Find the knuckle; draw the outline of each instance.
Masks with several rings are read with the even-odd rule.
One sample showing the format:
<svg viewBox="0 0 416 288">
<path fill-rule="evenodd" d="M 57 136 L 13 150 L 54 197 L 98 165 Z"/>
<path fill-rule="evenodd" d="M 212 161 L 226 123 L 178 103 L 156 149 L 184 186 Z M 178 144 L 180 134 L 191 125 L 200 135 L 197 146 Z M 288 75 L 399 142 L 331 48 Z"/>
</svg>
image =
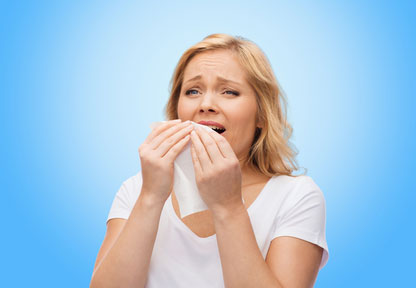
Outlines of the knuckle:
<svg viewBox="0 0 416 288">
<path fill-rule="evenodd" d="M 215 145 L 216 145 L 214 141 L 210 140 L 207 140 L 207 141 L 206 145 L 212 147 Z"/>
<path fill-rule="evenodd" d="M 178 152 L 179 150 L 180 149 L 176 146 L 173 147 L 169 150 L 173 152 L 171 153 L 175 153 L 174 154 Z"/>
<path fill-rule="evenodd" d="M 163 133 L 164 130 L 166 130 L 167 124 L 165 123 L 163 124 L 162 124 L 156 128 L 154 130 L 155 134 L 158 135 L 162 133 Z"/>
<path fill-rule="evenodd" d="M 149 153 L 144 153 L 146 152 L 142 149 L 139 149 L 139 154 L 141 158 L 143 158 Z"/>
<path fill-rule="evenodd" d="M 140 158 L 143 163 L 147 163 L 151 162 L 148 156 L 149 155 L 144 154 L 143 156 L 141 153 Z"/>
<path fill-rule="evenodd" d="M 142 153 L 140 155 L 141 159 L 148 162 L 154 162 L 153 157 L 154 159 L 154 153 L 151 152 L 151 151 L 145 150 L 147 151 L 142 151 Z"/>
<path fill-rule="evenodd" d="M 198 154 L 200 154 L 206 151 L 205 150 L 204 148 L 200 146 L 196 146 L 195 148 Z"/>
</svg>

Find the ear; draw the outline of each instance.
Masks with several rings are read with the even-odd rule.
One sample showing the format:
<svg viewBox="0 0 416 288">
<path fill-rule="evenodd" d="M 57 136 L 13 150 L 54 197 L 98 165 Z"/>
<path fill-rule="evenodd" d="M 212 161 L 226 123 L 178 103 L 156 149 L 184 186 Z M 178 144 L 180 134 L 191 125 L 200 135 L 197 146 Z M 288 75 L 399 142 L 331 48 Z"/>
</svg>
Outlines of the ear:
<svg viewBox="0 0 416 288">
<path fill-rule="evenodd" d="M 264 127 L 264 119 L 261 119 L 264 117 L 262 117 L 257 113 L 259 113 L 257 110 L 256 117 L 256 128 L 258 128 L 263 129 Z"/>
<path fill-rule="evenodd" d="M 260 128 L 260 129 L 264 128 L 264 124 L 263 121 L 258 121 L 256 125 L 256 128 Z"/>
</svg>

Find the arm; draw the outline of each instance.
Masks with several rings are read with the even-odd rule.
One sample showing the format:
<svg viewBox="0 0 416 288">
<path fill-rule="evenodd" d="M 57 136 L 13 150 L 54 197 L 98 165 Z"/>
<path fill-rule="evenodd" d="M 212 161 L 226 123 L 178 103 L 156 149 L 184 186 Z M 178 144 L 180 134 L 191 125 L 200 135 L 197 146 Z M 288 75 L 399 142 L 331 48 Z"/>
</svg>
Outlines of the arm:
<svg viewBox="0 0 416 288">
<path fill-rule="evenodd" d="M 104 242 L 99 255 L 102 260 L 97 259 L 96 268 L 92 276 L 90 287 L 145 287 L 149 266 L 154 244 L 158 229 L 162 209 L 171 192 L 173 173 L 173 162 L 189 140 L 189 134 L 193 126 L 188 122 L 180 123 L 180 120 L 173 120 L 165 123 L 154 129 L 139 148 L 140 159 L 142 166 L 143 183 L 140 194 L 123 229 L 116 226 L 115 230 L 107 234 L 108 238 Z M 118 237 L 113 235 L 121 230 Z"/>
<path fill-rule="evenodd" d="M 255 237 L 248 214 L 243 204 L 236 207 L 232 210 L 224 211 L 213 213 L 214 222 L 224 279 L 225 287 L 229 288 L 236 287 L 242 288 L 245 287 L 269 287 L 278 288 L 283 287 L 279 282 L 265 262 L 256 241 Z"/>
<path fill-rule="evenodd" d="M 285 287 L 312 287 L 315 281 L 317 276 L 322 255 L 322 248 L 306 241 L 291 237 L 281 237 L 275 238 L 272 242 L 267 256 L 265 261 L 257 244 L 248 214 L 243 204 L 232 209 L 218 211 L 213 214 L 224 278 L 226 288 L 239 287 L 271 287 L 276 288 Z"/>
<path fill-rule="evenodd" d="M 144 287 L 147 279 L 147 275 L 151 256 L 158 228 L 161 213 L 163 206 L 162 202 L 156 204 L 149 199 L 142 197 L 143 193 L 141 193 L 126 223 L 119 236 L 115 241 L 112 247 L 108 247 L 108 252 L 99 253 L 103 257 L 101 261 L 97 260 L 96 268 L 92 276 L 90 287 Z"/>
<path fill-rule="evenodd" d="M 198 136 L 195 132 L 191 132 L 192 142 L 192 155 L 199 192 L 204 201 L 212 212 L 223 271 L 224 281 L 227 288 L 242 287 L 311 287 L 316 277 L 322 254 L 322 249 L 315 245 L 290 237 L 277 237 L 286 239 L 273 241 L 269 250 L 269 263 L 265 262 L 259 249 L 251 224 L 249 216 L 241 200 L 241 177 L 240 164 L 231 147 L 225 139 L 215 132 L 206 132 L 201 129 L 197 129 Z M 298 227 L 306 226 L 321 227 L 324 220 L 324 202 L 321 194 L 317 190 L 306 197 L 301 197 L 286 216 L 285 221 L 281 224 L 280 236 L 284 236 L 290 231 L 283 229 L 294 226 Z"/>
<path fill-rule="evenodd" d="M 285 287 L 313 287 L 318 274 L 323 252 L 323 249 L 317 245 L 301 239 L 289 236 L 281 236 L 274 239 L 271 243 L 266 258 L 266 262 L 283 285 Z"/>
</svg>

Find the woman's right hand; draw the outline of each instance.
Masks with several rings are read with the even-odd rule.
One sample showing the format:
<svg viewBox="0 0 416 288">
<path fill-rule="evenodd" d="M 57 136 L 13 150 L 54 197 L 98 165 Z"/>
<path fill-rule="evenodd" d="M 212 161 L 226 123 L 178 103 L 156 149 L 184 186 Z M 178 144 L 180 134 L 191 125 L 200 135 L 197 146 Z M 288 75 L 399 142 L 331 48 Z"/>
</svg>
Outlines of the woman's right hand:
<svg viewBox="0 0 416 288">
<path fill-rule="evenodd" d="M 182 122 L 178 119 L 165 122 L 153 130 L 138 149 L 141 163 L 143 184 L 142 185 L 141 195 L 153 203 L 164 203 L 170 195 L 173 184 L 173 175 L 174 161 L 190 139 L 189 133 L 193 130 L 193 126 L 190 121 Z"/>
</svg>

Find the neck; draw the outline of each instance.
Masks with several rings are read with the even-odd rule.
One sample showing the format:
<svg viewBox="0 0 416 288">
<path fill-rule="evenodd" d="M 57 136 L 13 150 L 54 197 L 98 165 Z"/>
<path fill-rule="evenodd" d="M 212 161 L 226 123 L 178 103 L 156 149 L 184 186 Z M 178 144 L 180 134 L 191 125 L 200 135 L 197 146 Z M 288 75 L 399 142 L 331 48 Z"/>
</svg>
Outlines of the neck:
<svg viewBox="0 0 416 288">
<path fill-rule="evenodd" d="M 249 164 L 244 165 L 240 162 L 241 171 L 242 179 L 242 187 L 248 186 L 254 184 L 258 184 L 256 183 L 267 181 L 269 178 L 248 165 Z"/>
</svg>

